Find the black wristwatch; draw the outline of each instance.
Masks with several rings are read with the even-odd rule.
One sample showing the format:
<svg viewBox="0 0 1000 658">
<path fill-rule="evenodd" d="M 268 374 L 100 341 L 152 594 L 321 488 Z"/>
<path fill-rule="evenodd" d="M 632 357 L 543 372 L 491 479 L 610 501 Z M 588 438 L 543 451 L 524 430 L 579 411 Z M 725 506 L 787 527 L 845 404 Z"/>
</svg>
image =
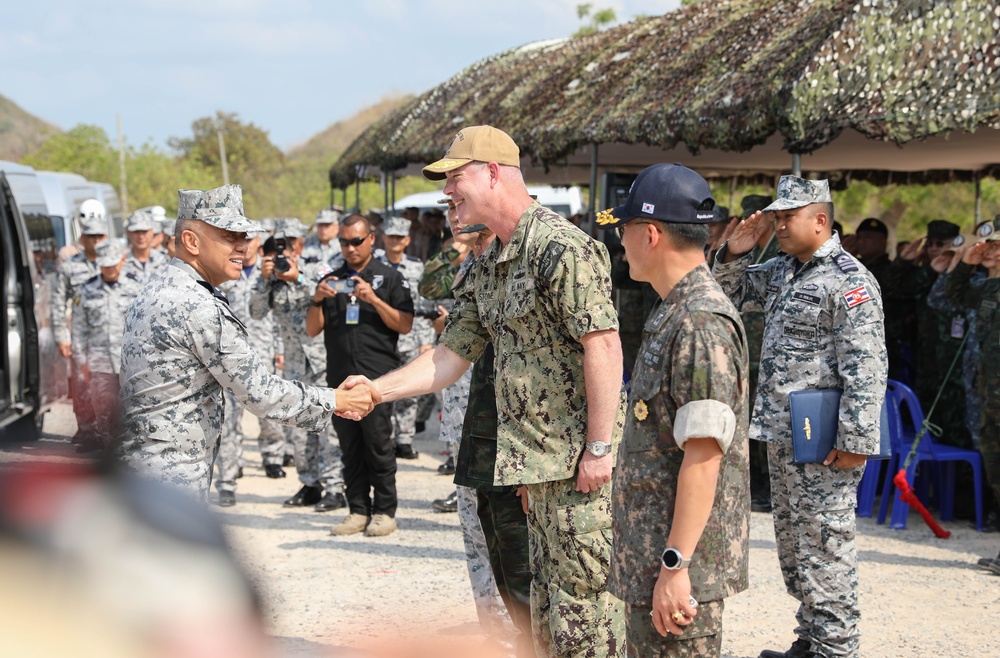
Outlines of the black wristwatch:
<svg viewBox="0 0 1000 658">
<path fill-rule="evenodd" d="M 323 306 L 325 300 L 321 299 L 322 300 L 316 301 L 315 300 L 311 302 L 311 305 L 315 307 L 319 307 Z"/>
<path fill-rule="evenodd" d="M 688 568 L 691 562 L 690 558 L 686 560 L 676 548 L 668 548 L 663 551 L 661 558 L 661 562 L 663 567 L 668 570 L 679 570 Z"/>
</svg>

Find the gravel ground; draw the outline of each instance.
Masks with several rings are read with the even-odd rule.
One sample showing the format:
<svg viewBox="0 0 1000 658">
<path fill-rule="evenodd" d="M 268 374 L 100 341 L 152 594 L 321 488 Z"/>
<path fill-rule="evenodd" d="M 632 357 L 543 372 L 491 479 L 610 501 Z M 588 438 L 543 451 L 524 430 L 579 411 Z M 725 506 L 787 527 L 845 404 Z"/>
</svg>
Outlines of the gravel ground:
<svg viewBox="0 0 1000 658">
<path fill-rule="evenodd" d="M 398 532 L 384 538 L 332 537 L 328 530 L 347 513 L 285 510 L 280 503 L 299 488 L 293 467 L 286 479 L 274 480 L 264 477 L 255 446 L 245 446 L 246 476 L 239 481 L 236 507 L 219 510 L 235 551 L 264 596 L 270 632 L 281 656 L 352 656 L 376 648 L 403 656 L 456 656 L 493 655 L 480 648 L 486 639 L 480 632 L 470 593 L 457 515 L 432 512 L 430 502 L 451 492 L 450 478 L 437 475 L 436 468 L 443 461 L 434 423 L 414 443 L 421 456 L 415 461 L 400 461 L 397 483 L 399 493 Z M 1000 550 L 1000 534 L 979 533 L 965 521 L 942 523 L 953 535 L 947 540 L 936 539 L 916 514 L 911 514 L 907 530 L 897 531 L 876 524 L 873 519 L 858 519 L 858 548 L 861 561 L 862 649 L 864 656 L 1000 656 L 1000 636 L 993 625 L 1000 614 L 1000 577 L 975 568 L 975 560 Z M 771 515 L 753 513 L 751 525 L 751 589 L 727 601 L 723 655 L 755 658 L 763 648 L 786 649 L 793 640 L 795 602 L 785 593 L 777 563 Z M 69 406 L 59 406 L 47 415 L 43 440 L 26 446 L 0 446 L 0 461 L 18 461 L 43 453 L 73 458 L 67 442 L 76 428 Z M 244 424 L 251 433 L 257 424 L 252 418 Z"/>
</svg>

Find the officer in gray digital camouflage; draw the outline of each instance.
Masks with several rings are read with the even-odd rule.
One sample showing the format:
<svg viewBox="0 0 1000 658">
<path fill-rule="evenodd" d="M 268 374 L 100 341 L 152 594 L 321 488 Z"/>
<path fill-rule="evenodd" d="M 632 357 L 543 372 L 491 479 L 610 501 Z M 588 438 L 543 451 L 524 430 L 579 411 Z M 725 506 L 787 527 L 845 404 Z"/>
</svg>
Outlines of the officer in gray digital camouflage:
<svg viewBox="0 0 1000 658">
<path fill-rule="evenodd" d="M 153 477 L 180 486 L 206 498 L 210 485 L 213 464 L 221 438 L 224 411 L 223 390 L 230 390 L 244 408 L 259 416 L 320 431 L 326 428 L 335 409 L 362 414 L 370 410 L 370 395 L 326 389 L 284 380 L 270 373 L 249 343 L 246 327 L 235 317 L 218 285 L 239 277 L 247 247 L 246 234 L 260 226 L 244 217 L 241 187 L 229 185 L 211 190 L 179 190 L 176 255 L 162 275 L 146 286 L 128 309 L 125 319 L 121 369 L 123 428 L 119 453 L 125 463 Z"/>
<path fill-rule="evenodd" d="M 492 341 L 495 351 L 496 395 L 498 419 L 495 484 L 521 486 L 527 510 L 532 567 L 531 614 L 537 655 L 599 658 L 624 655 L 624 605 L 607 589 L 611 555 L 611 475 L 624 417 L 623 370 L 617 318 L 611 300 L 610 264 L 607 249 L 551 210 L 541 206 L 528 195 L 519 167 L 519 149 L 506 133 L 490 126 L 474 126 L 458 131 L 444 158 L 424 168 L 425 178 L 448 181 L 443 191 L 455 202 L 461 224 L 485 223 L 497 236 L 456 291 L 457 305 L 437 346 L 408 365 L 378 380 L 373 395 L 389 401 L 446 386 L 458 378 Z M 365 383 L 364 378 L 352 378 L 344 384 Z"/>
<path fill-rule="evenodd" d="M 424 264 L 415 257 L 407 255 L 405 251 L 410 242 L 411 221 L 401 217 L 389 217 L 383 224 L 381 229 L 386 250 L 380 260 L 397 270 L 408 282 L 414 306 L 413 326 L 410 332 L 400 335 L 397 347 L 401 360 L 404 365 L 417 357 L 422 351 L 432 348 L 436 337 L 430 320 L 437 315 L 436 305 L 421 295 L 418 290 L 424 271 Z M 412 446 L 416 428 L 419 398 L 404 398 L 393 403 L 392 415 L 394 444 L 397 458 L 415 459 L 419 456 Z"/>
<path fill-rule="evenodd" d="M 265 242 L 260 276 L 252 288 L 249 310 L 253 319 L 262 319 L 271 313 L 284 349 L 284 378 L 321 386 L 326 383 L 327 354 L 322 339 L 309 337 L 304 330 L 312 294 L 323 275 L 341 265 L 343 261 L 338 249 L 327 262 L 318 251 L 306 260 L 303 228 L 298 218 L 282 218 L 275 223 L 276 234 Z M 293 449 L 296 471 L 302 487 L 282 504 L 287 507 L 313 506 L 316 512 L 325 512 L 338 509 L 346 505 L 340 446 L 332 426 L 321 432 L 311 432 L 295 427 L 287 428 L 286 437 Z"/>
<path fill-rule="evenodd" d="M 720 656 L 724 599 L 748 588 L 749 541 L 748 402 L 748 346 L 739 313 L 713 278 L 704 258 L 711 222 L 718 217 L 708 184 L 696 172 L 675 163 L 649 166 L 635 179 L 624 205 L 598 216 L 599 225 L 618 228 L 632 278 L 651 283 L 661 300 L 644 325 L 642 345 L 633 372 L 625 428 L 614 476 L 614 543 L 610 589 L 626 603 L 627 645 L 630 658 L 656 658 L 662 656 Z"/>
<path fill-rule="evenodd" d="M 887 362 L 880 288 L 872 275 L 844 250 L 832 228 L 834 211 L 827 181 L 784 176 L 779 181 L 777 201 L 741 222 L 719 254 L 713 269 L 718 281 L 739 309 L 764 309 L 765 329 L 750 438 L 767 441 L 775 532 L 780 564 L 788 592 L 799 602 L 795 643 L 786 653 L 765 650 L 760 657 L 858 656 L 860 643 L 855 509 L 857 489 L 868 455 L 878 452 L 880 411 L 886 388 Z M 788 393 L 806 389 L 841 389 L 838 430 L 835 446 L 823 463 L 794 463 Z M 772 222 L 783 254 L 760 265 L 751 265 L 752 250 L 765 221 Z"/>
<path fill-rule="evenodd" d="M 121 276 L 125 261 L 125 253 L 118 241 L 105 239 L 93 247 L 96 255 L 95 263 L 101 270 L 81 286 L 79 293 L 74 299 L 71 326 L 71 338 L 74 363 L 84 382 L 94 411 L 94 433 L 77 445 L 77 452 L 84 453 L 109 447 L 117 435 L 120 359 L 125 311 L 141 290 L 141 284 Z"/>
<path fill-rule="evenodd" d="M 129 218 L 126 226 L 130 247 L 123 272 L 123 276 L 143 284 L 162 273 L 168 262 L 166 255 L 162 252 L 152 248 L 155 222 L 151 211 L 145 210 L 137 210 Z"/>
<path fill-rule="evenodd" d="M 76 445 L 94 441 L 95 419 L 86 382 L 72 358 L 71 333 L 68 316 L 81 286 L 99 272 L 94 247 L 108 236 L 108 224 L 103 204 L 95 199 L 88 199 L 82 203 L 77 214 L 80 231 L 79 242 L 84 251 L 75 253 L 60 263 L 51 297 L 51 323 L 55 341 L 62 356 L 70 360 L 73 403 L 73 409 L 78 428 L 71 440 Z"/>
</svg>

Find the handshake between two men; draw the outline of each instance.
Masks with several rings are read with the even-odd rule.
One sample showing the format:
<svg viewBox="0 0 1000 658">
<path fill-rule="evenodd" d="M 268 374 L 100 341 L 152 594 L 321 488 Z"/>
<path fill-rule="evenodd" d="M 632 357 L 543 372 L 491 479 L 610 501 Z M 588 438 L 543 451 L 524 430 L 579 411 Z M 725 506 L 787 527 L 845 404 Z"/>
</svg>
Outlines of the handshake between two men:
<svg viewBox="0 0 1000 658">
<path fill-rule="evenodd" d="M 376 406 L 382 402 L 382 396 L 375 384 L 366 377 L 357 375 L 347 378 L 336 390 L 336 415 L 349 420 L 359 421 L 370 413 Z"/>
</svg>

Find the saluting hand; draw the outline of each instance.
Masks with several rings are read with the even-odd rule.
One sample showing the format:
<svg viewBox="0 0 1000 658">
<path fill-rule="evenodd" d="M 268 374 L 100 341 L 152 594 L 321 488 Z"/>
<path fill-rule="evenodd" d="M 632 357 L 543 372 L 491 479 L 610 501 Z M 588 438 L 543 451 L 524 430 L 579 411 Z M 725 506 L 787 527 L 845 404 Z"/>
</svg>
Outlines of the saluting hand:
<svg viewBox="0 0 1000 658">
<path fill-rule="evenodd" d="M 924 254 L 924 243 L 927 241 L 925 236 L 917 239 L 908 244 L 898 255 L 898 257 L 906 261 L 914 261 Z"/>
<path fill-rule="evenodd" d="M 727 256 L 734 258 L 741 256 L 749 252 L 756 246 L 758 238 L 764 229 L 765 213 L 759 210 L 736 225 L 728 241 Z"/>
<path fill-rule="evenodd" d="M 980 265 L 984 261 L 989 242 L 978 242 L 966 251 L 964 253 L 962 257 L 962 262 L 974 266 Z"/>
</svg>

